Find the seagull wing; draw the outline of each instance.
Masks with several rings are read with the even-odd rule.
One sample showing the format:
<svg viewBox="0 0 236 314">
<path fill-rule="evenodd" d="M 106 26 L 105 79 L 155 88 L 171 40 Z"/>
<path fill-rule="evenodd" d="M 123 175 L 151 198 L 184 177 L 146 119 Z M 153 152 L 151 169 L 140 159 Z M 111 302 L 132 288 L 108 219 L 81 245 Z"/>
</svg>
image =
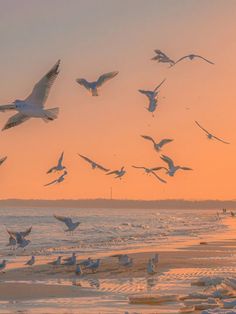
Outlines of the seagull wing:
<svg viewBox="0 0 236 314">
<path fill-rule="evenodd" d="M 42 79 L 35 85 L 31 93 L 24 101 L 31 104 L 42 108 L 44 105 L 48 97 L 51 88 L 59 72 L 60 59 L 57 62 L 46 75 L 44 75 Z"/>
<path fill-rule="evenodd" d="M 186 167 L 181 167 L 183 166 L 179 167 L 183 170 L 194 170 L 192 168 Z"/>
<path fill-rule="evenodd" d="M 157 86 L 156 87 L 154 90 L 154 92 L 156 92 L 166 80 L 165 78 L 161 83 Z"/>
<path fill-rule="evenodd" d="M 7 158 L 7 156 L 6 156 L 0 159 L 0 165 L 4 163 L 4 162 Z"/>
<path fill-rule="evenodd" d="M 55 218 L 60 221 L 66 224 L 66 226 L 70 227 L 72 223 L 72 219 L 70 217 L 60 216 L 54 215 Z"/>
<path fill-rule="evenodd" d="M 173 139 L 164 139 L 160 141 L 158 145 L 161 147 L 166 144 L 173 141 Z"/>
<path fill-rule="evenodd" d="M 58 182 L 58 179 L 56 179 L 52 181 L 44 185 L 44 186 L 48 186 Z"/>
<path fill-rule="evenodd" d="M 213 135 L 212 136 L 212 137 L 219 141 L 220 141 L 226 144 L 230 144 L 230 143 L 225 141 L 220 138 Z"/>
<path fill-rule="evenodd" d="M 16 108 L 15 104 L 9 104 L 5 105 L 0 105 L 0 112 L 3 112 L 9 110 L 16 110 Z"/>
<path fill-rule="evenodd" d="M 167 168 L 160 166 L 161 167 L 157 167 L 151 168 L 151 171 L 157 171 L 162 169 L 169 170 Z"/>
<path fill-rule="evenodd" d="M 3 128 L 2 130 L 5 130 L 16 126 L 24 122 L 29 119 L 31 118 L 27 116 L 20 113 L 18 113 L 9 118 L 7 122 Z"/>
<path fill-rule="evenodd" d="M 181 61 L 187 58 L 189 58 L 189 55 L 185 56 L 184 56 L 177 60 L 175 63 L 176 64 Z"/>
<path fill-rule="evenodd" d="M 145 167 L 132 165 L 133 168 L 140 169 L 147 169 Z"/>
<path fill-rule="evenodd" d="M 116 170 L 106 173 L 106 175 L 117 174 L 117 170 Z"/>
<path fill-rule="evenodd" d="M 106 74 L 101 75 L 98 79 L 96 83 L 97 87 L 98 87 L 102 86 L 105 82 L 113 78 L 120 72 L 117 71 L 113 71 L 115 72 L 104 73 Z"/>
<path fill-rule="evenodd" d="M 198 126 L 200 128 L 205 132 L 208 134 L 210 134 L 207 130 L 202 127 L 196 120 L 195 122 Z"/>
<path fill-rule="evenodd" d="M 172 159 L 165 155 L 162 155 L 160 158 L 165 162 L 167 163 L 169 168 L 170 168 L 174 167 L 174 163 L 173 163 Z"/>
<path fill-rule="evenodd" d="M 31 233 L 32 229 L 32 225 L 31 227 L 25 230 L 26 231 L 19 232 L 22 237 L 26 237 L 27 236 Z"/>
<path fill-rule="evenodd" d="M 153 97 L 153 92 L 152 91 L 140 90 L 142 89 L 138 90 L 139 92 L 147 96 L 149 99 Z"/>
<path fill-rule="evenodd" d="M 140 136 L 147 140 L 149 140 L 153 142 L 153 144 L 156 144 L 153 138 L 149 136 L 143 135 Z"/>
<path fill-rule="evenodd" d="M 83 78 L 78 78 L 80 79 L 76 79 L 76 82 L 82 86 L 83 86 L 88 90 L 92 89 L 91 88 L 91 83 L 87 81 L 87 80 Z"/>
<path fill-rule="evenodd" d="M 158 176 L 155 172 L 151 172 L 159 181 L 163 183 L 167 183 L 165 180 Z"/>
<path fill-rule="evenodd" d="M 93 161 L 87 157 L 80 154 L 77 154 L 86 161 L 90 163 L 91 165 L 93 162 Z"/>
<path fill-rule="evenodd" d="M 194 56 L 202 59 L 210 64 L 214 65 L 215 64 L 211 61 L 199 55 L 196 55 Z"/>
<path fill-rule="evenodd" d="M 58 168 L 55 167 L 50 168 L 47 172 L 47 174 L 51 173 Z"/>
<path fill-rule="evenodd" d="M 110 171 L 108 170 L 110 169 L 105 168 L 101 165 L 96 163 L 97 168 L 106 172 Z"/>
<path fill-rule="evenodd" d="M 62 152 L 62 155 L 61 153 L 60 157 L 58 161 L 58 164 L 61 165 L 63 160 L 64 154 L 64 152 Z"/>
</svg>

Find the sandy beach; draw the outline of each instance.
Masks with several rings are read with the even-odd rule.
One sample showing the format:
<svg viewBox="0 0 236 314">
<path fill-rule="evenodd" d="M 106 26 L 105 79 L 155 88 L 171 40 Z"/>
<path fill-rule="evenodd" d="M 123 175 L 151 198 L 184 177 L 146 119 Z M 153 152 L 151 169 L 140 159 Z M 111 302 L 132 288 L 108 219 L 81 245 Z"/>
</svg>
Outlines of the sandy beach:
<svg viewBox="0 0 236 314">
<path fill-rule="evenodd" d="M 17 302 L 17 308 L 27 307 L 27 302 L 32 301 L 36 302 L 30 309 L 29 313 L 37 313 L 42 305 L 36 304 L 38 300 L 48 300 L 58 305 L 64 300 L 74 299 L 81 313 L 125 313 L 125 311 L 139 313 L 179 313 L 181 308 L 185 308 L 185 304 L 181 298 L 195 292 L 202 293 L 206 287 L 192 285 L 202 278 L 224 278 L 235 277 L 236 271 L 236 219 L 230 217 L 222 219 L 227 228 L 225 232 L 206 234 L 197 239 L 188 239 L 180 244 L 146 248 L 141 250 L 136 249 L 122 252 L 111 252 L 104 256 L 98 253 L 95 257 L 101 257 L 101 265 L 98 271 L 94 274 L 86 270 L 82 276 L 75 275 L 75 266 L 54 266 L 46 264 L 53 259 L 46 256 L 41 258 L 39 263 L 31 267 L 17 267 L 6 269 L 6 273 L 1 273 L 0 292 L 0 299 L 2 306 L 8 304 L 8 311 L 0 307 L 0 313 L 11 313 L 12 302 Z M 146 297 L 151 296 L 168 296 L 173 295 L 177 296 L 178 301 L 164 302 L 152 306 L 143 302 L 139 304 L 131 304 L 130 300 L 133 296 Z M 148 275 L 146 269 L 148 259 L 153 256 L 154 252 L 158 252 L 160 256 L 157 273 L 153 275 Z M 118 258 L 113 255 L 124 253 L 133 258 L 133 268 L 119 266 Z M 201 313 L 201 311 L 187 307 L 186 310 L 195 313 Z M 101 300 L 106 300 L 106 306 L 100 304 Z M 45 313 L 50 313 L 50 308 L 44 308 Z M 77 313 L 72 305 L 71 313 Z M 62 306 L 58 308 L 58 313 L 63 310 Z M 88 306 L 93 299 L 93 305 Z M 83 255 L 82 259 L 90 256 Z M 79 255 L 77 262 L 81 261 Z"/>
</svg>

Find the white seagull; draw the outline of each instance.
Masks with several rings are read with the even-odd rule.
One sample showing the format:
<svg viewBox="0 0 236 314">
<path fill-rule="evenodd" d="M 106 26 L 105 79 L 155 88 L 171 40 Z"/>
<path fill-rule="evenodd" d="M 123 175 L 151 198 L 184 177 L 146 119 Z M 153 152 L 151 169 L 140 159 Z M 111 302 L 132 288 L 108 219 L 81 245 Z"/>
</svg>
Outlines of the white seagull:
<svg viewBox="0 0 236 314">
<path fill-rule="evenodd" d="M 0 106 L 0 111 L 13 110 L 19 111 L 18 113 L 9 118 L 9 119 L 5 125 L 2 130 L 5 130 L 11 128 L 20 124 L 31 118 L 41 118 L 46 122 L 51 121 L 57 118 L 59 112 L 59 108 L 44 109 L 44 105 L 49 95 L 50 89 L 54 82 L 59 72 L 60 59 L 52 68 L 34 87 L 30 95 L 24 100 L 15 100 L 12 104 L 4 105 Z"/>
<path fill-rule="evenodd" d="M 167 156 L 163 155 L 161 155 L 161 159 L 168 164 L 168 169 L 165 167 L 159 167 L 159 169 L 164 169 L 166 170 L 168 175 L 170 176 L 174 176 L 175 172 L 178 170 L 193 170 L 192 168 L 180 166 L 175 166 L 173 160 Z"/>
<path fill-rule="evenodd" d="M 157 103 L 157 96 L 159 91 L 158 90 L 165 81 L 167 79 L 164 79 L 153 91 L 141 90 L 142 89 L 138 90 L 138 91 L 148 97 L 149 103 L 147 108 L 146 108 L 148 111 L 153 113 L 155 111 L 158 104 Z"/>
<path fill-rule="evenodd" d="M 218 137 L 217 137 L 211 133 L 210 133 L 205 129 L 196 121 L 195 122 L 199 128 L 200 128 L 206 133 L 207 137 L 207 138 L 211 140 L 211 139 L 215 139 L 225 144 L 230 144 L 230 143 L 223 140 Z"/>
<path fill-rule="evenodd" d="M 65 170 L 63 174 L 61 176 L 54 180 L 44 185 L 44 186 L 48 186 L 54 184 L 58 184 L 64 181 L 66 179 L 64 177 L 69 173 Z"/>
<path fill-rule="evenodd" d="M 91 165 L 92 169 L 99 169 L 103 171 L 107 172 L 110 170 L 106 168 L 105 168 L 99 164 L 95 162 L 87 157 L 80 154 L 77 154 Z"/>
<path fill-rule="evenodd" d="M 156 52 L 156 56 L 155 56 L 150 60 L 154 60 L 157 61 L 161 63 L 167 63 L 171 66 L 170 67 L 174 65 L 175 63 L 176 62 L 171 59 L 164 53 L 160 50 L 154 50 L 155 54 Z"/>
<path fill-rule="evenodd" d="M 98 81 L 90 82 L 83 78 L 76 79 L 76 82 L 81 85 L 83 86 L 92 93 L 92 96 L 98 96 L 98 88 L 99 88 L 107 81 L 115 77 L 119 72 L 118 71 L 114 71 L 112 72 L 106 73 L 100 76 L 97 80 Z"/>
<path fill-rule="evenodd" d="M 106 175 L 116 174 L 114 175 L 116 175 L 115 178 L 119 178 L 120 179 L 125 175 L 126 171 L 124 169 L 124 165 L 120 170 L 116 170 L 106 173 Z"/>
<path fill-rule="evenodd" d="M 64 156 L 64 152 L 62 152 L 58 160 L 58 161 L 57 165 L 51 168 L 47 171 L 47 174 L 54 172 L 61 171 L 67 168 L 62 164 Z"/>
<path fill-rule="evenodd" d="M 54 217 L 58 220 L 62 222 L 66 225 L 68 229 L 65 230 L 65 232 L 72 232 L 79 226 L 81 222 L 77 221 L 78 222 L 73 222 L 71 218 L 69 217 L 54 215 Z"/>
<path fill-rule="evenodd" d="M 191 54 L 184 56 L 177 60 L 175 63 L 176 64 L 181 61 L 185 59 L 187 59 L 192 60 L 196 58 L 199 58 L 205 61 L 210 64 L 214 65 L 215 64 L 211 61 L 199 55 L 194 54 Z"/>
<path fill-rule="evenodd" d="M 161 169 L 160 168 L 160 167 L 149 168 L 140 166 L 134 166 L 134 165 L 131 167 L 138 169 L 142 169 L 144 170 L 146 174 L 150 174 L 154 175 L 157 179 L 163 183 L 166 183 L 166 181 L 160 177 L 154 172 Z"/>
<path fill-rule="evenodd" d="M 151 136 L 141 135 L 142 138 L 143 136 L 143 138 L 152 142 L 155 150 L 158 152 L 162 149 L 162 147 L 168 143 L 172 142 L 174 140 L 172 139 L 163 139 L 159 142 L 157 143 Z"/>
</svg>

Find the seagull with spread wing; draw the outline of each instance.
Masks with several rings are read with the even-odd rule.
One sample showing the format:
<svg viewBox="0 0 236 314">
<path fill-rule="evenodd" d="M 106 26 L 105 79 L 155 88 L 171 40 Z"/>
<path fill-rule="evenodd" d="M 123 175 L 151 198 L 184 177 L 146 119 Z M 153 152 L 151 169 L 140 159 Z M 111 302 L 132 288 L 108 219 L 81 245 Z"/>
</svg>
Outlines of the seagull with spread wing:
<svg viewBox="0 0 236 314">
<path fill-rule="evenodd" d="M 47 174 L 54 172 L 62 171 L 63 170 L 67 168 L 62 164 L 64 156 L 64 152 L 62 152 L 58 160 L 58 161 L 57 165 L 51 168 L 47 171 Z"/>
<path fill-rule="evenodd" d="M 12 231 L 7 229 L 7 231 L 9 235 L 9 243 L 6 245 L 12 247 L 14 249 L 16 247 L 17 243 L 17 236 L 18 238 L 18 239 L 27 237 L 31 232 L 32 230 L 32 225 L 31 227 L 25 230 L 26 231 L 22 231 L 16 232 L 18 231 Z"/>
<path fill-rule="evenodd" d="M 30 95 L 24 100 L 15 100 L 12 104 L 4 105 L 0 106 L 0 111 L 14 110 L 18 111 L 18 113 L 9 118 L 3 129 L 4 130 L 14 127 L 32 118 L 40 118 L 47 122 L 51 121 L 57 118 L 59 112 L 59 108 L 44 109 L 44 105 L 49 95 L 50 89 L 54 82 L 59 72 L 60 59 L 51 69 L 34 87 Z"/>
<path fill-rule="evenodd" d="M 188 167 L 179 166 L 178 164 L 178 166 L 174 165 L 174 164 L 173 160 L 169 157 L 165 155 L 161 155 L 160 159 L 161 158 L 166 164 L 167 162 L 168 168 L 164 167 L 159 167 L 158 170 L 160 169 L 164 169 L 166 170 L 168 175 L 170 176 L 174 176 L 176 171 L 179 170 L 194 170 Z"/>
<path fill-rule="evenodd" d="M 95 162 L 87 157 L 80 154 L 78 154 L 79 156 L 91 165 L 92 169 L 99 169 L 103 171 L 107 172 L 110 170 L 106 168 L 105 168 L 99 164 Z"/>
<path fill-rule="evenodd" d="M 160 152 L 160 151 L 164 145 L 173 141 L 173 139 L 163 139 L 159 142 L 157 143 L 151 136 L 141 135 L 142 138 L 143 136 L 143 138 L 152 142 L 155 150 L 158 152 Z"/>
<path fill-rule="evenodd" d="M 211 133 L 210 133 L 204 128 L 196 121 L 195 122 L 199 128 L 203 130 L 206 134 L 207 138 L 211 140 L 211 139 L 215 139 L 225 144 L 230 144 L 230 143 L 225 141 L 218 137 L 217 137 Z"/>
<path fill-rule="evenodd" d="M 119 73 L 118 71 L 114 71 L 112 72 L 106 73 L 100 76 L 97 80 L 98 81 L 90 82 L 83 78 L 76 79 L 76 82 L 81 85 L 83 86 L 92 93 L 92 96 L 98 96 L 98 88 L 100 88 L 104 83 L 113 78 Z"/>
<path fill-rule="evenodd" d="M 62 222 L 66 225 L 68 229 L 65 230 L 65 232 L 72 232 L 79 226 L 81 222 L 77 221 L 78 222 L 73 222 L 71 218 L 69 217 L 54 215 L 54 217 L 58 220 Z"/>
<path fill-rule="evenodd" d="M 48 186 L 54 184 L 58 184 L 64 181 L 65 180 L 65 176 L 69 173 L 65 170 L 63 174 L 61 176 L 54 180 L 44 185 L 44 186 Z"/>
<path fill-rule="evenodd" d="M 194 60 L 196 58 L 202 59 L 203 60 L 210 64 L 214 65 L 215 64 L 211 61 L 199 55 L 194 54 L 191 54 L 184 56 L 177 60 L 175 63 L 176 64 L 185 59 Z"/>
<path fill-rule="evenodd" d="M 170 67 L 174 65 L 175 63 L 176 62 L 171 59 L 164 53 L 160 50 L 156 50 L 158 49 L 154 50 L 155 54 L 156 52 L 156 56 L 155 56 L 150 60 L 158 61 L 160 63 L 167 63 L 171 66 Z"/>
<path fill-rule="evenodd" d="M 155 176 L 160 182 L 165 183 L 166 183 L 166 181 L 157 175 L 155 172 L 156 171 L 160 170 L 160 167 L 149 168 L 141 166 L 134 166 L 134 165 L 131 167 L 138 169 L 142 169 L 144 170 L 146 174 L 151 174 Z"/>
<path fill-rule="evenodd" d="M 126 171 L 124 168 L 124 166 L 122 166 L 120 170 L 116 170 L 106 173 L 106 175 L 110 175 L 112 174 L 116 175 L 115 178 L 119 178 L 120 179 L 125 175 Z"/>
<path fill-rule="evenodd" d="M 158 86 L 157 85 L 153 91 L 145 90 L 138 90 L 139 92 L 143 94 L 147 97 L 148 97 L 149 103 L 147 108 L 146 108 L 148 111 L 153 113 L 155 111 L 158 104 L 157 103 L 158 90 L 165 81 L 167 79 L 164 79 Z"/>
<path fill-rule="evenodd" d="M 26 240 L 25 237 L 29 235 L 32 229 L 32 227 L 31 227 L 25 231 L 21 232 L 14 232 L 7 229 L 7 231 L 10 236 L 9 242 L 11 238 L 15 239 L 15 242 L 17 246 L 18 244 L 17 248 L 22 247 L 20 248 L 24 248 L 31 242 L 30 240 Z"/>
</svg>

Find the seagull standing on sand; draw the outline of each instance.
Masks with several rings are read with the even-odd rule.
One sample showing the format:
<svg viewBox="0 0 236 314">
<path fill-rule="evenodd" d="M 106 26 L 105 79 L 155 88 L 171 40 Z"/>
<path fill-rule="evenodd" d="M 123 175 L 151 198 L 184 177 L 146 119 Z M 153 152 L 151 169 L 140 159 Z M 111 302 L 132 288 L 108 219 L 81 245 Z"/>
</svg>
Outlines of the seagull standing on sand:
<svg viewBox="0 0 236 314">
<path fill-rule="evenodd" d="M 3 272 L 3 271 L 6 267 L 7 261 L 5 260 L 3 260 L 1 264 L 0 262 L 0 271 Z"/>
<path fill-rule="evenodd" d="M 40 118 L 44 120 L 42 121 L 48 122 L 53 120 L 57 118 L 59 112 L 59 108 L 44 109 L 44 105 L 49 95 L 50 89 L 54 82 L 59 72 L 60 59 L 51 69 L 34 87 L 30 95 L 24 100 L 15 100 L 12 104 L 4 105 L 0 106 L 0 111 L 14 110 L 18 111 L 18 113 L 9 118 L 9 119 L 2 130 L 5 130 L 16 126 L 32 118 Z"/>
<path fill-rule="evenodd" d="M 215 139 L 225 144 L 230 144 L 230 143 L 223 140 L 218 137 L 217 137 L 211 133 L 210 133 L 205 129 L 196 121 L 195 122 L 199 128 L 203 130 L 206 134 L 208 139 Z"/>
<path fill-rule="evenodd" d="M 102 260 L 98 259 L 94 261 L 89 262 L 91 263 L 90 264 L 86 266 L 86 268 L 92 270 L 93 273 L 95 273 L 98 269 L 100 265 L 100 261 Z"/>
<path fill-rule="evenodd" d="M 163 139 L 159 142 L 157 143 L 151 136 L 141 135 L 142 138 L 143 136 L 143 138 L 152 142 L 155 150 L 158 152 L 160 152 L 160 151 L 164 145 L 173 141 L 173 139 Z"/>
<path fill-rule="evenodd" d="M 165 81 L 165 78 L 153 91 L 141 90 L 141 89 L 138 91 L 148 97 L 149 103 L 147 108 L 146 108 L 148 111 L 153 113 L 156 109 L 157 105 L 157 96 L 159 91 L 158 90 Z"/>
<path fill-rule="evenodd" d="M 25 265 L 29 265 L 30 266 L 34 265 L 35 261 L 35 256 L 32 256 L 30 260 L 27 261 Z"/>
<path fill-rule="evenodd" d="M 77 221 L 78 222 L 73 222 L 71 218 L 69 217 L 54 215 L 54 217 L 58 220 L 62 222 L 66 225 L 68 229 L 65 230 L 65 232 L 72 232 L 79 226 L 81 222 Z"/>
<path fill-rule="evenodd" d="M 171 59 L 164 53 L 160 50 L 156 49 L 156 50 L 153 51 L 156 53 L 156 57 L 155 55 L 151 60 L 158 61 L 160 63 L 167 63 L 171 66 L 170 67 L 174 65 L 175 63 L 176 62 Z"/>
<path fill-rule="evenodd" d="M 58 266 L 61 265 L 61 256 L 59 256 L 56 260 L 48 263 L 49 264 L 54 266 Z"/>
<path fill-rule="evenodd" d="M 116 175 L 115 178 L 119 178 L 120 179 L 125 175 L 126 171 L 124 169 L 124 165 L 120 170 L 116 170 L 106 173 L 106 175 L 116 174 L 114 175 Z"/>
<path fill-rule="evenodd" d="M 215 64 L 211 61 L 199 55 L 194 54 L 190 54 L 185 56 L 184 56 L 177 60 L 175 63 L 176 64 L 181 61 L 185 59 L 194 60 L 195 58 L 199 58 L 205 61 L 210 64 L 214 65 Z"/>
<path fill-rule="evenodd" d="M 161 169 L 159 168 L 161 167 L 151 168 L 144 167 L 138 166 L 134 166 L 134 165 L 131 167 L 138 169 L 144 169 L 144 170 L 146 174 L 150 174 L 154 175 L 157 179 L 163 183 L 166 183 L 166 181 L 160 177 L 154 172 Z"/>
<path fill-rule="evenodd" d="M 192 169 L 188 167 L 178 166 L 180 165 L 176 166 L 175 167 L 173 160 L 167 156 L 163 155 L 162 154 L 160 158 L 163 160 L 163 161 L 167 163 L 168 167 L 168 169 L 165 167 L 159 167 L 159 169 L 164 169 L 166 170 L 168 175 L 173 177 L 176 171 L 179 170 L 192 170 Z"/>
<path fill-rule="evenodd" d="M 75 253 L 73 253 L 71 257 L 64 259 L 65 261 L 64 265 L 72 265 L 70 266 L 75 265 L 76 265 L 77 258 Z"/>
<path fill-rule="evenodd" d="M 77 265 L 76 267 L 75 274 L 79 276 L 80 276 L 84 273 L 83 272 L 80 265 Z"/>
<path fill-rule="evenodd" d="M 64 152 L 62 152 L 58 160 L 58 161 L 57 165 L 51 168 L 47 171 L 47 174 L 54 172 L 62 171 L 63 170 L 67 168 L 62 164 L 64 156 Z"/>
<path fill-rule="evenodd" d="M 83 78 L 76 79 L 76 82 L 81 85 L 83 86 L 92 93 L 92 96 L 98 96 L 98 88 L 99 88 L 107 81 L 115 77 L 119 72 L 118 71 L 114 71 L 112 72 L 106 73 L 100 76 L 97 80 L 98 81 L 90 82 Z"/>
<path fill-rule="evenodd" d="M 44 186 L 48 186 L 54 184 L 58 184 L 64 181 L 66 179 L 64 177 L 69 173 L 65 170 L 63 174 L 58 178 L 44 185 Z"/>
<path fill-rule="evenodd" d="M 99 164 L 95 162 L 87 157 L 80 154 L 78 154 L 78 155 L 90 164 L 93 170 L 95 169 L 99 169 L 103 171 L 107 172 L 110 170 L 106 168 L 105 168 Z"/>
</svg>

